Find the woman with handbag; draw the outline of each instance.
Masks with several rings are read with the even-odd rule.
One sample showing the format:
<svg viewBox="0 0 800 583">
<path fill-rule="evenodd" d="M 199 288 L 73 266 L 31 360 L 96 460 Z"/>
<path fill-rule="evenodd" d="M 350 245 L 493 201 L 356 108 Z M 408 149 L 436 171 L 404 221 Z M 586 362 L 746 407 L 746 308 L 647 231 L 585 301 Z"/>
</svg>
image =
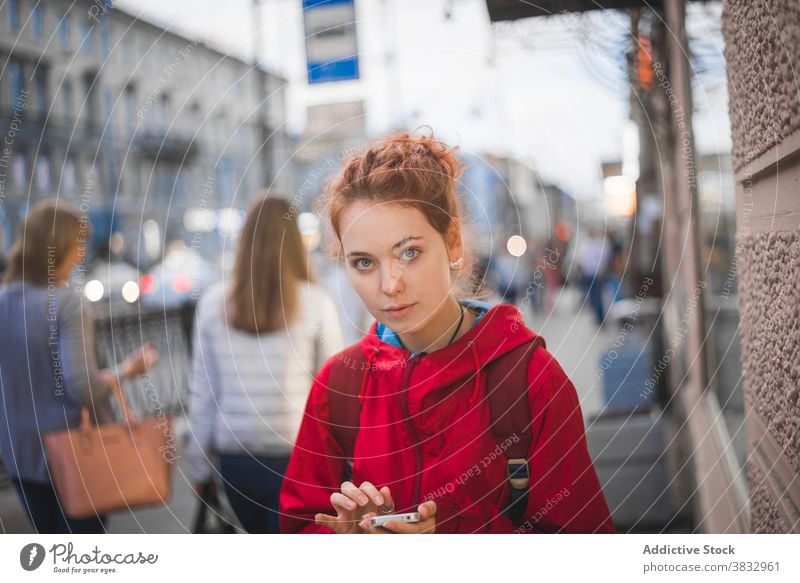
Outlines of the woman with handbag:
<svg viewBox="0 0 800 583">
<path fill-rule="evenodd" d="M 306 250 L 291 205 L 284 199 L 268 194 L 252 202 L 239 241 L 232 275 L 208 289 L 198 303 L 195 322 L 189 404 L 190 443 L 189 457 L 197 494 L 214 492 L 214 455 L 219 457 L 219 472 L 228 501 L 247 533 L 278 533 L 278 495 L 288 460 L 298 429 L 311 378 L 328 357 L 342 348 L 342 333 L 336 306 L 326 290 L 313 279 Z"/>
<path fill-rule="evenodd" d="M 68 516 L 54 487 L 52 468 L 45 453 L 44 436 L 81 426 L 81 409 L 87 406 L 96 424 L 114 421 L 109 396 L 121 378 L 132 378 L 145 372 L 159 358 L 156 349 L 148 345 L 128 356 L 118 367 L 120 377 L 111 369 L 97 369 L 91 312 L 82 309 L 81 298 L 68 284 L 73 271 L 83 260 L 90 229 L 87 217 L 66 203 L 49 200 L 38 203 L 31 208 L 12 248 L 0 293 L 0 389 L 0 451 L 6 469 L 34 528 L 39 533 L 105 533 L 105 514 L 76 519 Z"/>
<path fill-rule="evenodd" d="M 398 134 L 346 160 L 343 169 L 321 201 L 335 234 L 334 256 L 344 258 L 344 270 L 375 321 L 360 343 L 330 358 L 315 377 L 281 494 L 281 532 L 324 533 L 466 533 L 615 532 L 612 519 L 588 452 L 582 414 L 574 386 L 545 346 L 544 339 L 527 327 L 517 307 L 507 304 L 490 305 L 473 292 L 471 241 L 455 186 L 462 169 L 452 149 L 432 137 Z M 395 519 L 375 526 L 371 519 L 394 513 L 409 513 L 408 522 Z"/>
</svg>

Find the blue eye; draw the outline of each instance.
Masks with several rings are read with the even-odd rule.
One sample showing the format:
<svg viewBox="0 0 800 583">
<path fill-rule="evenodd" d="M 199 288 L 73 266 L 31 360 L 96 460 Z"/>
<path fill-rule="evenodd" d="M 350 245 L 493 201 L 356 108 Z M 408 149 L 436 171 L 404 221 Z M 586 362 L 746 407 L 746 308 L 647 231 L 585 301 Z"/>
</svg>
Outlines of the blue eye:
<svg viewBox="0 0 800 583">
<path fill-rule="evenodd" d="M 419 250 L 415 248 L 411 247 L 413 248 L 408 248 L 403 251 L 402 253 L 405 259 L 412 260 L 419 254 Z M 409 251 L 413 251 L 414 255 L 410 257 L 404 254 Z"/>
<path fill-rule="evenodd" d="M 360 258 L 355 261 L 352 264 L 354 268 L 361 271 L 365 270 L 369 268 L 369 265 L 361 267 L 360 262 L 364 261 L 370 263 L 370 260 L 365 258 Z"/>
</svg>

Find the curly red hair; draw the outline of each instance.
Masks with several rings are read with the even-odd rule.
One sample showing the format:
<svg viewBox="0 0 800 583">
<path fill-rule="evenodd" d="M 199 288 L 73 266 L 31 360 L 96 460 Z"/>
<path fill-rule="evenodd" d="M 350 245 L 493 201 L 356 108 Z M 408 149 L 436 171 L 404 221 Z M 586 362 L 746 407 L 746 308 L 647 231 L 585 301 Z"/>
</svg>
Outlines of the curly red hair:
<svg viewBox="0 0 800 583">
<path fill-rule="evenodd" d="M 456 286 L 463 295 L 476 295 L 472 279 L 475 260 L 464 233 L 471 230 L 465 218 L 460 198 L 457 194 L 457 181 L 464 171 L 464 165 L 455 157 L 459 147 L 451 147 L 430 135 L 414 136 L 407 132 L 401 132 L 380 140 L 363 151 L 346 159 L 341 171 L 329 184 L 318 204 L 329 219 L 336 240 L 330 249 L 332 257 L 338 260 L 341 256 L 341 217 L 347 207 L 357 201 L 384 203 L 388 202 L 418 209 L 428 221 L 445 239 L 451 228 L 457 228 L 462 238 L 465 260 L 457 273 Z"/>
</svg>

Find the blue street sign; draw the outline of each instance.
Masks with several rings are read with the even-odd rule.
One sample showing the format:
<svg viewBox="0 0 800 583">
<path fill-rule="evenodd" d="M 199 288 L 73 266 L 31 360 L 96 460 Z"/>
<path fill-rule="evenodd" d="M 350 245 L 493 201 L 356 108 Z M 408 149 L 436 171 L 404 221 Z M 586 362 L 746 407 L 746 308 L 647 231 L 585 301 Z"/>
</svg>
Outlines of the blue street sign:
<svg viewBox="0 0 800 583">
<path fill-rule="evenodd" d="M 303 0 L 308 79 L 309 84 L 346 80 L 359 79 L 358 54 L 356 36 L 355 11 L 354 0 Z"/>
</svg>

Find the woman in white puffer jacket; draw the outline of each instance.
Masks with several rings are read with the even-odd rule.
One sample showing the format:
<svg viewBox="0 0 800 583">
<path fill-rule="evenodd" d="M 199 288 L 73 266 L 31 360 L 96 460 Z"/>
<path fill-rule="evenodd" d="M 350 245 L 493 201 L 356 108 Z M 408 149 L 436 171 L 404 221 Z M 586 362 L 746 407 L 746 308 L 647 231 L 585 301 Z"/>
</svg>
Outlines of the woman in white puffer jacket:
<svg viewBox="0 0 800 583">
<path fill-rule="evenodd" d="M 214 479 L 214 456 L 219 456 L 219 474 L 232 507 L 243 527 L 250 533 L 278 533 L 278 494 L 300 423 L 313 376 L 329 357 L 344 348 L 337 307 L 325 289 L 313 280 L 305 248 L 290 205 L 286 200 L 267 195 L 252 203 L 241 235 L 232 276 L 209 288 L 198 303 L 195 323 L 189 405 L 189 457 L 196 490 Z"/>
</svg>

